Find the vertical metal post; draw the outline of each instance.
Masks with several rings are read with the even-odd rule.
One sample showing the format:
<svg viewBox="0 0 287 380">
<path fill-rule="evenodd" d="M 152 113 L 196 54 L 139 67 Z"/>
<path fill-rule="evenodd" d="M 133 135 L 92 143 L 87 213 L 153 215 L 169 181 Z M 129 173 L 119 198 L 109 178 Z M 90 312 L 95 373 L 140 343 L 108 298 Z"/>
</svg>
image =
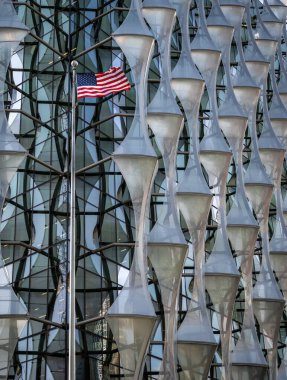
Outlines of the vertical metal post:
<svg viewBox="0 0 287 380">
<path fill-rule="evenodd" d="M 69 249 L 69 333 L 69 337 L 68 378 L 70 380 L 76 380 L 76 359 L 75 326 L 76 322 L 75 299 L 75 263 L 76 241 L 76 223 L 75 210 L 76 204 L 75 200 L 76 196 L 75 189 L 75 152 L 76 148 L 75 144 L 76 126 L 76 68 L 78 65 L 77 61 L 71 61 L 72 73 L 72 120 L 70 134 L 70 155 L 71 153 L 70 162 L 70 219 L 69 228 L 70 232 Z"/>
</svg>

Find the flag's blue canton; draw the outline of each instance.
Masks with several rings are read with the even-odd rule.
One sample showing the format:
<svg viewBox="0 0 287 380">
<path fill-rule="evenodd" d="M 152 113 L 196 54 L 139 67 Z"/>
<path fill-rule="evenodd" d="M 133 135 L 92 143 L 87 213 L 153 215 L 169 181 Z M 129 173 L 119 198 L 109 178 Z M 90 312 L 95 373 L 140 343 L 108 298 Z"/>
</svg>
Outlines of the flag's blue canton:
<svg viewBox="0 0 287 380">
<path fill-rule="evenodd" d="M 87 73 L 85 74 L 77 74 L 77 82 L 78 86 L 96 86 L 97 84 L 96 78 L 95 74 L 91 73 Z"/>
</svg>

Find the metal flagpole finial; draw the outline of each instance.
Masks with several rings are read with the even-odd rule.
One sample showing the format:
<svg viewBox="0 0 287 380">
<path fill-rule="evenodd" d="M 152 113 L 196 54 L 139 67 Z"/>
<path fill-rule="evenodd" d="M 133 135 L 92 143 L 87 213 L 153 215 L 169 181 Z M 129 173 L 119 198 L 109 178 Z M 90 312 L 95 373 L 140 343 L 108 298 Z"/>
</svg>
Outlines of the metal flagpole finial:
<svg viewBox="0 0 287 380">
<path fill-rule="evenodd" d="M 78 61 L 75 60 L 74 59 L 71 63 L 72 68 L 75 69 L 78 65 Z"/>
</svg>

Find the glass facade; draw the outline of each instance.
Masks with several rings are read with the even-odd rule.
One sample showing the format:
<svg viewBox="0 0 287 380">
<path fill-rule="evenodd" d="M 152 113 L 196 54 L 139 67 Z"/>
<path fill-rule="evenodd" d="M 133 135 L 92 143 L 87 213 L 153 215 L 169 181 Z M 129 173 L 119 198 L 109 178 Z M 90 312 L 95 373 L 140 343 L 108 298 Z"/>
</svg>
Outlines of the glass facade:
<svg viewBox="0 0 287 380">
<path fill-rule="evenodd" d="M 122 67 L 133 86 L 131 90 L 99 98 L 78 99 L 76 114 L 76 379 L 97 380 L 128 378 L 141 379 L 227 379 L 287 379 L 286 318 L 284 303 L 287 294 L 286 165 L 285 159 L 287 120 L 286 1 L 232 0 L 163 1 L 113 0 L 25 0 L 12 2 L 19 19 L 31 31 L 14 49 L 8 66 L 0 70 L 5 111 L 9 129 L 26 151 L 21 160 L 14 164 L 16 174 L 10 178 L 0 165 L 1 193 L 4 203 L 1 220 L 0 315 L 0 379 L 68 379 L 69 284 L 70 178 L 72 102 L 71 61 L 78 60 L 77 73 L 95 73 L 107 71 L 113 66 Z M 4 311 L 5 289 L 13 290 L 9 303 L 17 305 L 17 311 Z M 1 63 L 5 61 L 4 52 L 5 39 L 0 41 Z M 0 16 L 0 37 L 4 25 Z"/>
</svg>

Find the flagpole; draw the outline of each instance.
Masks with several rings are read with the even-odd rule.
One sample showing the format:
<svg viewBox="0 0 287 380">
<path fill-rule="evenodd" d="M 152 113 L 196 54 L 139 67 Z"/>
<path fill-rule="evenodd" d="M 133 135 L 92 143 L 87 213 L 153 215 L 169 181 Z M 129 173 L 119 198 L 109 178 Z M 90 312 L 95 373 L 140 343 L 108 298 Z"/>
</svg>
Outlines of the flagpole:
<svg viewBox="0 0 287 380">
<path fill-rule="evenodd" d="M 78 65 L 77 61 L 71 61 L 72 73 L 72 120 L 70 134 L 70 155 L 71 153 L 70 162 L 70 228 L 69 251 L 69 324 L 69 332 L 68 336 L 69 340 L 68 371 L 68 380 L 76 380 L 76 353 L 75 330 L 76 321 L 75 302 L 75 264 L 76 242 L 76 223 L 75 210 L 76 204 L 75 200 L 76 196 L 75 187 L 75 152 L 76 148 L 75 146 L 76 124 L 76 69 Z"/>
</svg>

